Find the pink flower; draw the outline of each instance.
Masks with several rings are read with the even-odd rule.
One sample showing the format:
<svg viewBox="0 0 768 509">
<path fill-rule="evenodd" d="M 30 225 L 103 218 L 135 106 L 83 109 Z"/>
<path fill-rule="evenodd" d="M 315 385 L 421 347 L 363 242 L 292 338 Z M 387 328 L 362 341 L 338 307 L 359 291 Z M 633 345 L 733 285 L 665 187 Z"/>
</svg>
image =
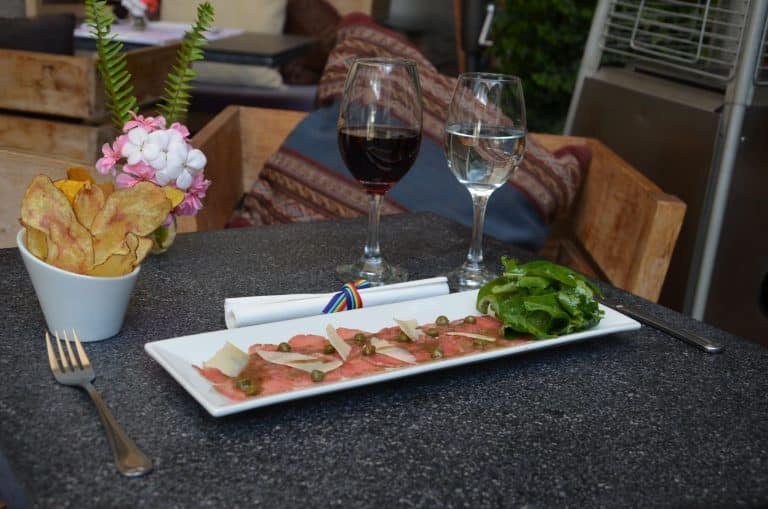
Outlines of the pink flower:
<svg viewBox="0 0 768 509">
<path fill-rule="evenodd" d="M 127 173 L 120 173 L 115 179 L 115 184 L 118 189 L 123 189 L 132 187 L 138 183 L 144 180 Z"/>
<path fill-rule="evenodd" d="M 112 149 L 116 154 L 121 154 L 122 152 L 123 146 L 129 141 L 127 135 L 119 135 L 115 140 L 113 144 Z"/>
<path fill-rule="evenodd" d="M 150 133 L 158 129 L 165 129 L 166 125 L 166 121 L 164 117 L 160 116 L 154 117 L 146 117 L 130 112 L 133 119 L 125 123 L 122 131 L 126 133 L 132 129 L 138 127 L 142 127 L 149 133 Z"/>
<path fill-rule="evenodd" d="M 181 215 L 194 216 L 203 206 L 201 201 L 205 196 L 211 182 L 205 179 L 202 173 L 199 173 L 194 176 L 192 183 L 187 190 L 185 198 L 174 210 L 175 215 Z"/>
<path fill-rule="evenodd" d="M 170 129 L 174 130 L 180 133 L 185 141 L 187 140 L 190 134 L 188 128 L 182 124 L 175 122 L 170 127 Z"/>
<path fill-rule="evenodd" d="M 115 180 L 116 186 L 121 189 L 132 187 L 136 184 L 143 181 L 151 182 L 156 184 L 155 177 L 155 169 L 143 162 L 140 162 L 132 165 L 127 164 L 122 167 L 123 172 L 118 175 Z"/>
<path fill-rule="evenodd" d="M 106 142 L 102 147 L 103 157 L 96 162 L 96 168 L 100 174 L 106 174 L 110 172 L 114 173 L 114 169 L 117 162 L 121 157 L 120 151 L 117 151 Z"/>
</svg>

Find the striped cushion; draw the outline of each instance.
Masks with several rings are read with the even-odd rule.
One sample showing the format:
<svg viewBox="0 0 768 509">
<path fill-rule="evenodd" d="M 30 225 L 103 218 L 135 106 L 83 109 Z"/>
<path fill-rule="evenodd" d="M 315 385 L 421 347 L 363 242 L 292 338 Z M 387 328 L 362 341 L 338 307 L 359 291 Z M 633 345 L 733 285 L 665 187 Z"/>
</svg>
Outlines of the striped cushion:
<svg viewBox="0 0 768 509">
<path fill-rule="evenodd" d="M 412 46 L 400 36 L 379 26 L 364 15 L 353 14 L 344 18 L 340 25 L 337 44 L 332 51 L 319 86 L 319 97 L 322 107 L 309 115 L 297 126 L 278 151 L 266 163 L 258 180 L 244 198 L 243 205 L 230 222 L 230 226 L 260 225 L 291 222 L 301 222 L 361 216 L 367 214 L 367 196 L 362 187 L 349 174 L 339 154 L 336 139 L 336 121 L 340 96 L 347 70 L 346 59 L 357 56 L 394 56 L 410 58 L 418 63 L 424 102 L 424 137 L 418 159 L 410 171 L 386 196 L 382 212 L 386 214 L 410 211 L 432 211 L 467 225 L 471 225 L 472 209 L 469 195 L 448 170 L 442 146 L 445 117 L 456 80 L 442 75 Z M 488 206 L 486 233 L 502 240 L 537 250 L 545 241 L 549 223 L 573 201 L 590 157 L 589 149 L 584 147 L 568 147 L 553 155 L 529 136 L 524 162 L 508 183 L 493 194 Z"/>
</svg>

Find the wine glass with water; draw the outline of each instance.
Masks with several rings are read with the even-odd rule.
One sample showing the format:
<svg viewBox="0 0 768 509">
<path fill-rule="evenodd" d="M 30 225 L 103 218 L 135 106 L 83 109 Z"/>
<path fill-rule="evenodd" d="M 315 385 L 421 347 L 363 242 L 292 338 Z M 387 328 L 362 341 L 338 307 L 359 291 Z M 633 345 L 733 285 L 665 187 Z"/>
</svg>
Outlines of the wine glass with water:
<svg viewBox="0 0 768 509">
<path fill-rule="evenodd" d="M 363 278 L 376 285 L 407 280 L 407 271 L 386 262 L 381 255 L 379 243 L 379 229 L 381 202 L 384 194 L 406 174 L 413 164 L 419 152 L 422 126 L 422 99 L 417 67 L 413 60 L 386 58 L 361 58 L 353 61 L 345 82 L 338 122 L 338 141 L 340 153 L 349 171 L 364 187 L 369 197 L 369 216 L 368 233 L 363 256 L 358 263 L 337 267 L 337 272 L 344 282 Z"/>
<path fill-rule="evenodd" d="M 514 76 L 486 73 L 466 73 L 459 76 L 447 116 L 445 136 L 445 149 L 449 167 L 460 183 L 466 186 L 472 199 L 474 216 L 472 238 L 466 261 L 461 267 L 449 274 L 449 285 L 459 291 L 476 289 L 497 276 L 483 265 L 482 239 L 486 207 L 491 194 L 504 184 L 522 160 L 525 151 L 526 121 L 524 100 L 521 80 Z"/>
</svg>

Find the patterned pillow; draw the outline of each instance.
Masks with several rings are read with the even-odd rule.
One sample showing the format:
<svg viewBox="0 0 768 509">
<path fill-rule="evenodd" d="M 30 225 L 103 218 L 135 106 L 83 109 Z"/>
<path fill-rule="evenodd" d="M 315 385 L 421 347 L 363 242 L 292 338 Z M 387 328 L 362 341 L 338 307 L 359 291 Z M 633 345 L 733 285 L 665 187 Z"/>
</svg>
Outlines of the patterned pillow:
<svg viewBox="0 0 768 509">
<path fill-rule="evenodd" d="M 257 181 L 230 222 L 230 226 L 258 225 L 364 216 L 367 212 L 367 197 L 363 189 L 348 173 L 339 153 L 336 138 L 336 125 L 341 92 L 346 72 L 345 59 L 356 56 L 397 56 L 414 59 L 419 66 L 424 104 L 424 135 L 419 155 L 413 167 L 385 198 L 382 212 L 431 211 L 467 225 L 472 223 L 472 207 L 468 192 L 453 176 L 448 169 L 442 145 L 445 116 L 456 80 L 442 75 L 412 46 L 397 34 L 380 27 L 364 15 L 353 14 L 344 18 L 340 25 L 337 44 L 332 51 L 319 85 L 319 98 L 323 107 L 308 115 L 292 132 L 278 151 L 265 164 Z M 573 200 L 590 157 L 589 150 L 581 147 L 566 148 L 553 155 L 529 137 L 524 162 L 507 185 L 496 191 L 489 202 L 486 219 L 486 233 L 502 240 L 535 250 L 542 246 L 548 233 L 548 223 Z"/>
<path fill-rule="evenodd" d="M 340 24 L 337 37 L 337 45 L 331 53 L 319 85 L 318 98 L 321 104 L 326 104 L 341 97 L 349 58 L 371 56 L 408 58 L 417 62 L 422 87 L 424 110 L 423 133 L 442 144 L 446 115 L 457 79 L 440 74 L 430 62 L 408 41 L 398 34 L 383 28 L 366 15 L 355 12 L 344 18 Z M 591 151 L 587 146 L 566 146 L 554 155 L 529 136 L 526 142 L 526 151 L 524 160 L 509 182 L 531 199 L 547 221 L 553 221 L 557 214 L 567 209 L 572 203 L 591 158 Z"/>
</svg>

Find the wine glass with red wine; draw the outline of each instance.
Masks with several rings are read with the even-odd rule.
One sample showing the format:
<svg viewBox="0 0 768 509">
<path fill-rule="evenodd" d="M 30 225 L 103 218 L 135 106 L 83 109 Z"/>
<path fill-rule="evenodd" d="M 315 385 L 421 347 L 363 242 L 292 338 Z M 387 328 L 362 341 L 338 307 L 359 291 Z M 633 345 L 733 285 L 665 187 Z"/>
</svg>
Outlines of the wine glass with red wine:
<svg viewBox="0 0 768 509">
<path fill-rule="evenodd" d="M 466 260 L 462 266 L 448 275 L 450 288 L 460 291 L 477 289 L 498 275 L 484 266 L 482 240 L 486 206 L 492 193 L 506 183 L 523 159 L 526 143 L 526 114 L 521 80 L 515 76 L 486 73 L 466 73 L 459 76 L 448 112 L 445 133 L 445 149 L 450 169 L 459 182 L 467 188 L 473 203 L 473 229 L 472 238 Z"/>
<path fill-rule="evenodd" d="M 413 60 L 388 58 L 360 58 L 353 61 L 345 82 L 338 122 L 338 142 L 341 155 L 349 171 L 363 186 L 369 197 L 369 213 L 368 232 L 363 256 L 357 263 L 337 266 L 337 272 L 344 282 L 363 277 L 375 286 L 407 280 L 407 271 L 391 265 L 382 258 L 379 243 L 379 229 L 381 202 L 384 194 L 406 174 L 413 164 L 419 152 L 422 126 L 422 99 L 417 67 Z"/>
</svg>

